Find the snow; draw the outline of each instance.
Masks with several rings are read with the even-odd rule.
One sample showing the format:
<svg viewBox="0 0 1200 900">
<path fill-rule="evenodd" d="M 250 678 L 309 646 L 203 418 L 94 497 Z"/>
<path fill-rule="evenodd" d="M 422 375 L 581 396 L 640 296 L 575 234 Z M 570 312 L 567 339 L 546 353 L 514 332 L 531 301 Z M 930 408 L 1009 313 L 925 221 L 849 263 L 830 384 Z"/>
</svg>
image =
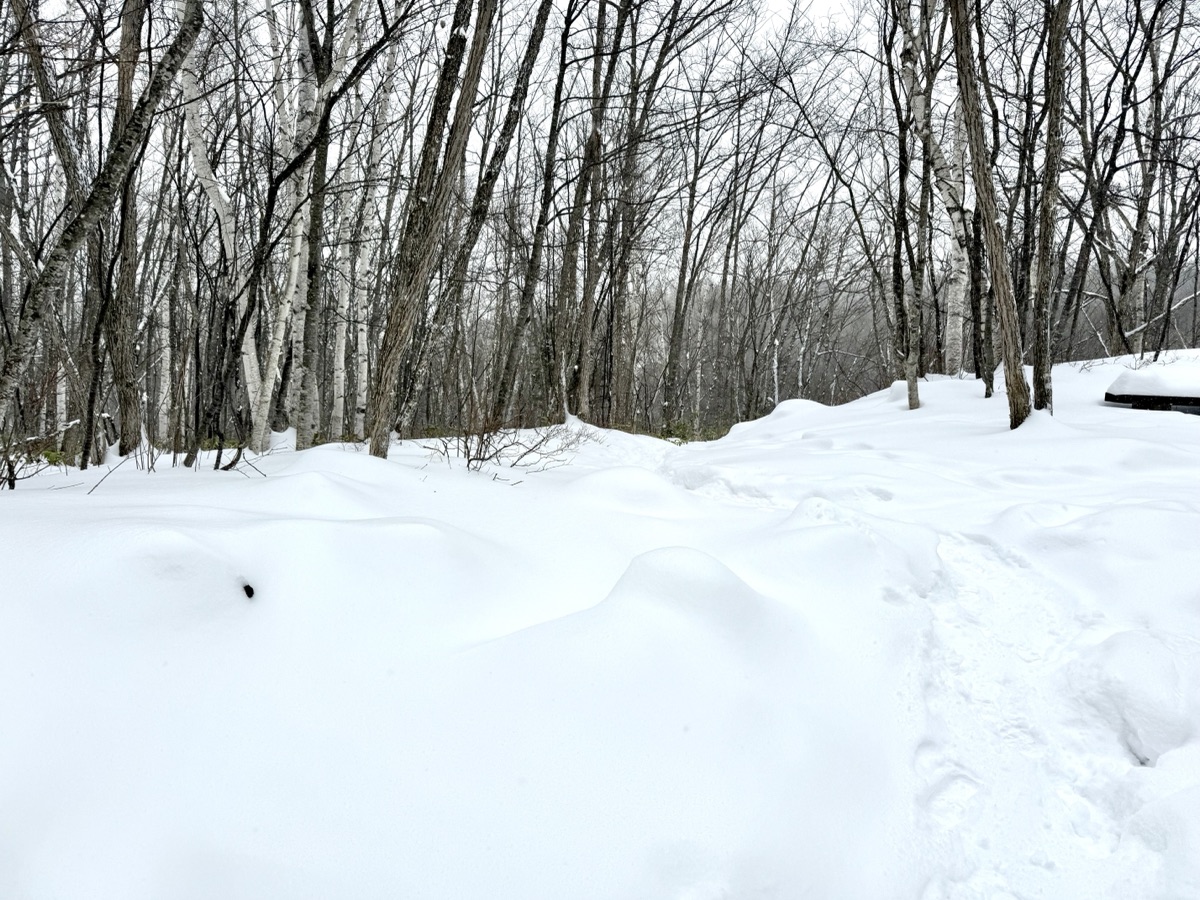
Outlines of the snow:
<svg viewBox="0 0 1200 900">
<path fill-rule="evenodd" d="M 921 384 L 922 409 L 907 411 L 903 392 L 886 391 L 836 409 L 796 400 L 714 442 L 681 445 L 569 423 L 530 465 L 471 471 L 437 444 L 398 443 L 386 463 L 346 444 L 293 452 L 288 442 L 230 473 L 155 467 L 46 472 L 0 495 L 0 897 L 9 898 L 613 898 L 1189 898 L 1200 896 L 1200 498 L 1200 417 L 1106 407 L 1103 391 L 1132 361 L 1057 367 L 1054 409 L 1009 432 L 1004 395 L 984 400 L 975 381 L 937 377 Z M 1200 363 L 1184 353 L 1159 369 Z"/>
<path fill-rule="evenodd" d="M 1156 396 L 1200 398 L 1200 361 L 1193 358 L 1171 359 L 1172 365 L 1155 365 L 1148 368 L 1129 369 L 1121 373 L 1107 391 L 1115 395 Z"/>
</svg>

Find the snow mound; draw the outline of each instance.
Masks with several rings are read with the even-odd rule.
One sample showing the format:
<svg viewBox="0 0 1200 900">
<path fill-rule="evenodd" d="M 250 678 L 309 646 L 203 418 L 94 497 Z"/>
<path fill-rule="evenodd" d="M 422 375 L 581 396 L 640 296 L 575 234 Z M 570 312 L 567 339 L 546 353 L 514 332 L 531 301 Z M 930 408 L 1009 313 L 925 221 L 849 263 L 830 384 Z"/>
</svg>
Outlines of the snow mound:
<svg viewBox="0 0 1200 900">
<path fill-rule="evenodd" d="M 784 643 L 793 644 L 800 638 L 795 615 L 755 591 L 716 558 L 688 547 L 668 547 L 642 554 L 634 560 L 601 606 L 676 620 L 675 627 L 695 629 L 758 662 L 776 652 Z M 799 649 L 790 645 L 790 653 Z"/>
<path fill-rule="evenodd" d="M 1140 765 L 1154 766 L 1164 754 L 1179 748 L 1197 736 L 1200 717 L 1200 643 L 1186 641 L 1143 629 L 1115 634 L 1083 654 L 1073 667 L 1072 678 L 1082 696 L 1101 716 Z"/>
<path fill-rule="evenodd" d="M 737 423 L 731 427 L 723 442 L 766 442 L 783 440 L 794 441 L 802 436 L 804 428 L 828 421 L 831 415 L 831 408 L 813 400 L 794 399 L 780 402 L 770 413 L 760 419 Z"/>
<path fill-rule="evenodd" d="M 477 869 L 507 872 L 507 880 L 450 896 L 652 898 L 826 895 L 881 896 L 904 864 L 878 840 L 907 815 L 903 775 L 881 754 L 882 747 L 839 710 L 854 699 L 870 718 L 878 711 L 831 673 L 832 658 L 795 612 L 762 595 L 710 554 L 683 547 L 666 547 L 638 555 L 602 601 L 585 611 L 517 632 L 463 654 L 443 681 L 450 695 L 466 697 L 469 710 L 456 714 L 464 733 L 440 764 L 490 800 L 475 813 L 477 825 L 456 825 L 455 832 L 495 834 L 486 845 L 473 844 Z M 554 833 L 555 859 L 571 859 L 570 866 L 517 867 L 503 856 L 505 847 L 520 846 L 523 858 L 542 858 L 537 836 Z M 574 875 L 581 868 L 610 872 L 603 881 L 583 884 Z M 872 718 L 878 738 L 887 732 L 885 722 Z"/>
<path fill-rule="evenodd" d="M 804 549 L 809 571 L 814 581 L 843 586 L 837 593 L 843 597 L 850 586 L 861 583 L 864 591 L 876 596 L 910 590 L 922 596 L 928 592 L 940 567 L 937 553 L 938 535 L 935 530 L 876 516 L 816 492 L 800 502 L 781 524 L 780 541 Z"/>
</svg>

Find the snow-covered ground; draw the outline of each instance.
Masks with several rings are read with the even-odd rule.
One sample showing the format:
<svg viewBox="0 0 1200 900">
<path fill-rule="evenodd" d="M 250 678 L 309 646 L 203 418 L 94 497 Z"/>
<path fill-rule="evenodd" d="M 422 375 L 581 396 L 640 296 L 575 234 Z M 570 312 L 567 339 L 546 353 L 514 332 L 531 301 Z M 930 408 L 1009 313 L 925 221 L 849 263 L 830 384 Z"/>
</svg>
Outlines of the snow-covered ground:
<svg viewBox="0 0 1200 900">
<path fill-rule="evenodd" d="M 45 473 L 0 496 L 0 897 L 10 900 L 385 898 L 456 900 L 715 900 L 719 898 L 1200 898 L 1200 416 L 1105 407 L 1100 401 L 1121 365 L 1057 368 L 1055 410 L 1010 433 L 1004 395 L 985 401 L 977 381 L 937 379 L 921 385 L 923 408 L 910 413 L 899 388 L 835 409 L 797 400 L 713 443 L 681 445 L 573 426 L 587 439 L 536 468 L 469 470 L 414 444 L 399 445 L 386 463 L 345 445 L 271 455 L 233 472 L 122 469 Z"/>
</svg>

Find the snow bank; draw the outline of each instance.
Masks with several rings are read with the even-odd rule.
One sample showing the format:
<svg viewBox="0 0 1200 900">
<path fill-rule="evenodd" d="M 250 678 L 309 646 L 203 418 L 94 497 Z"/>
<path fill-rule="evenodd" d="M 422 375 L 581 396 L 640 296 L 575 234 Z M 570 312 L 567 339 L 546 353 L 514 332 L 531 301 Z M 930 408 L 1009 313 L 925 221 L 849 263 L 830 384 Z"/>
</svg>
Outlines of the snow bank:
<svg viewBox="0 0 1200 900">
<path fill-rule="evenodd" d="M 1163 754 L 1182 747 L 1200 734 L 1200 647 L 1200 643 L 1150 631 L 1128 631 L 1117 633 L 1081 655 L 1075 667 L 1075 679 L 1081 697 L 1094 707 L 1139 765 L 1154 766 Z"/>
</svg>

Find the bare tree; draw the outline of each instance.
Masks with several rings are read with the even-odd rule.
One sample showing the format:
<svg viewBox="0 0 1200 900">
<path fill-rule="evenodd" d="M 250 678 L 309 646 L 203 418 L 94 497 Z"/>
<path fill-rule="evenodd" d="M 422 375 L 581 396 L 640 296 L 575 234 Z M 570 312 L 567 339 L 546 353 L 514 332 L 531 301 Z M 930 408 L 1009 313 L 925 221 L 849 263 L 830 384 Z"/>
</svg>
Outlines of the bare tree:
<svg viewBox="0 0 1200 900">
<path fill-rule="evenodd" d="M 203 20 L 201 0 L 187 0 L 178 33 L 155 67 L 148 84 L 121 129 L 115 131 L 103 164 L 77 211 L 70 218 L 45 258 L 40 271 L 29 283 L 14 339 L 7 349 L 0 373 L 0 428 L 7 421 L 12 407 L 13 392 L 29 361 L 45 306 L 60 289 L 74 253 L 113 204 L 136 161 L 142 143 L 149 130 L 159 104 L 169 89 L 200 32 Z"/>
<path fill-rule="evenodd" d="M 369 401 L 371 455 L 386 457 L 392 424 L 396 384 L 402 355 L 410 337 L 431 274 L 450 195 L 465 152 L 476 93 L 487 48 L 496 0 L 480 0 L 471 46 L 461 84 L 457 84 L 467 49 L 467 29 L 472 5 L 470 0 L 458 0 L 422 149 L 420 164 L 409 200 L 394 273 L 391 280 L 391 300 Z M 458 99 L 451 122 L 451 103 L 457 87 Z"/>
<path fill-rule="evenodd" d="M 1023 370 L 1020 334 L 1016 305 L 1008 263 L 1008 255 L 998 218 L 995 194 L 985 137 L 972 49 L 972 19 L 965 0 L 950 0 L 958 82 L 972 165 L 973 179 L 980 211 L 999 320 L 1011 428 L 1018 428 L 1031 413 L 1030 391 Z"/>
</svg>

